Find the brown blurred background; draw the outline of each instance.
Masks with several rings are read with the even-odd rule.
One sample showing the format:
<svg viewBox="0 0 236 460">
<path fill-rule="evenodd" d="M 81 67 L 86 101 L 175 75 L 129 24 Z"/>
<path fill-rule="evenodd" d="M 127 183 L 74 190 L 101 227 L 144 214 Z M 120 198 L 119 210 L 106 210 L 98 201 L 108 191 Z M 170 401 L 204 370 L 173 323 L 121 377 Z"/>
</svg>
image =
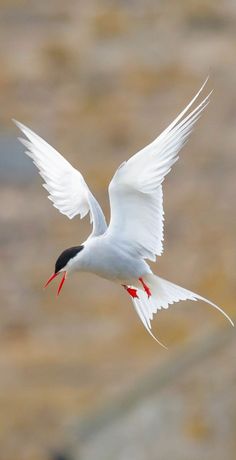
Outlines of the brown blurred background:
<svg viewBox="0 0 236 460">
<path fill-rule="evenodd" d="M 28 125 L 56 148 L 82 172 L 109 218 L 107 189 L 111 176 L 120 163 L 156 137 L 188 102 L 210 73 L 208 89 L 214 88 L 211 102 L 181 155 L 181 159 L 164 184 L 165 228 L 165 252 L 154 269 L 164 277 L 202 294 L 223 306 L 228 313 L 235 317 L 236 227 L 235 207 L 236 155 L 235 141 L 236 105 L 236 5 L 234 0 L 128 1 L 0 0 L 0 181 L 1 203 L 0 259 L 1 293 L 0 326 L 0 460 L 201 460 L 233 460 L 236 456 L 236 407 L 235 394 L 236 372 L 236 341 L 229 324 L 207 305 L 183 302 L 159 314 L 154 323 L 154 330 L 169 347 L 168 353 L 161 349 L 148 335 L 139 321 L 125 292 L 114 285 L 89 275 L 76 275 L 68 280 L 59 299 L 55 297 L 56 285 L 44 292 L 42 285 L 52 271 L 56 258 L 63 249 L 83 241 L 90 229 L 88 221 L 70 221 L 55 210 L 47 199 L 38 175 L 17 139 L 19 133 L 11 121 L 13 117 Z"/>
</svg>

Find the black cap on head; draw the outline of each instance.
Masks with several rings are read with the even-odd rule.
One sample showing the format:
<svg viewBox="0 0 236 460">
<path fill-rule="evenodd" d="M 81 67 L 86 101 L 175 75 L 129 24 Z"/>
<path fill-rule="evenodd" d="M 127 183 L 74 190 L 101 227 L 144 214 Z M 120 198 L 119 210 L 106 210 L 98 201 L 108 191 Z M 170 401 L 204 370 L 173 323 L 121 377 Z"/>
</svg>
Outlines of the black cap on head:
<svg viewBox="0 0 236 460">
<path fill-rule="evenodd" d="M 55 273 L 57 273 L 67 265 L 68 261 L 74 257 L 82 250 L 84 246 L 82 244 L 81 246 L 77 246 L 69 248 L 63 251 L 61 254 L 58 258 L 55 265 Z"/>
</svg>

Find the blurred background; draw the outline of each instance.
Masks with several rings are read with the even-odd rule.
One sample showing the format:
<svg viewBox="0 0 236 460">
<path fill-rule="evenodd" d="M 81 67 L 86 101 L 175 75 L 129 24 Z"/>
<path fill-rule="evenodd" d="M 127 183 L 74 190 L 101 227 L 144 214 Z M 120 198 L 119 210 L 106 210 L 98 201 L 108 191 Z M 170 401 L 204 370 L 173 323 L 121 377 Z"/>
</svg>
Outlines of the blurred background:
<svg viewBox="0 0 236 460">
<path fill-rule="evenodd" d="M 236 356 L 234 331 L 217 312 L 204 304 L 182 303 L 158 314 L 153 325 L 155 333 L 169 346 L 169 351 L 162 350 L 144 330 L 126 293 L 117 286 L 90 275 L 75 275 L 68 280 L 60 297 L 56 298 L 56 283 L 45 291 L 41 288 L 53 269 L 55 261 L 63 249 L 83 242 L 90 230 L 89 221 L 70 220 L 58 213 L 47 199 L 38 174 L 17 140 L 19 132 L 10 119 L 15 118 L 28 125 L 57 149 L 82 172 L 109 219 L 107 187 L 116 168 L 126 159 L 157 136 L 185 106 L 197 91 L 209 73 L 210 78 L 206 92 L 214 88 L 210 104 L 198 124 L 178 163 L 164 183 L 165 231 L 164 257 L 158 260 L 154 270 L 161 276 L 195 291 L 223 306 L 231 316 L 235 317 L 236 228 L 235 203 L 236 163 L 235 140 L 236 106 L 236 3 L 232 0 L 127 1 L 80 0 L 0 0 L 0 191 L 1 195 L 0 266 L 1 299 L 0 318 L 0 460 L 164 460 L 235 459 L 236 451 Z"/>
</svg>

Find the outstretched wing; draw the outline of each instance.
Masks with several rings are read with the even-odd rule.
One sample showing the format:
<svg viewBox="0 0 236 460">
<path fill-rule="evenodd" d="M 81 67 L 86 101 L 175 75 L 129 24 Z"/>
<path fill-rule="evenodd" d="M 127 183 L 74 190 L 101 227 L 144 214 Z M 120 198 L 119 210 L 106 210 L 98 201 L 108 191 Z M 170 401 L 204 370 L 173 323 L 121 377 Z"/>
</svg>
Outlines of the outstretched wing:
<svg viewBox="0 0 236 460">
<path fill-rule="evenodd" d="M 198 106 L 187 115 L 186 114 L 199 95 L 206 83 L 206 81 L 197 94 L 187 106 L 167 128 L 151 143 L 121 165 L 116 172 L 109 186 L 109 192 L 111 212 L 111 217 L 108 234 L 121 248 L 145 259 L 155 260 L 157 255 L 161 255 L 163 248 L 163 215 L 162 182 L 178 158 L 178 153 L 185 143 L 201 113 L 209 102 L 210 93 Z"/>
<path fill-rule="evenodd" d="M 31 157 L 39 172 L 45 182 L 43 186 L 49 193 L 48 198 L 53 202 L 53 206 L 57 208 L 61 213 L 66 215 L 70 219 L 79 214 L 81 218 L 90 213 L 90 221 L 93 225 L 92 237 L 105 233 L 107 227 L 104 215 L 99 204 L 90 191 L 81 173 L 77 170 L 58 152 L 45 141 L 24 125 L 14 120 L 15 123 L 28 139 L 18 138 L 26 148 L 26 154 Z"/>
</svg>

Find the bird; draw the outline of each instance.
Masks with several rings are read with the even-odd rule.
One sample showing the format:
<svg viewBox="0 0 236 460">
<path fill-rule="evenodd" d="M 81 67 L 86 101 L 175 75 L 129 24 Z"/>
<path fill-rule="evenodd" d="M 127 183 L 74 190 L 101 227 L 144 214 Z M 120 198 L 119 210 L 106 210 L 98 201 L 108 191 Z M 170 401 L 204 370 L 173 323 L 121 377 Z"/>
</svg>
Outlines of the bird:
<svg viewBox="0 0 236 460">
<path fill-rule="evenodd" d="M 86 241 L 63 251 L 56 260 L 54 272 L 46 282 L 45 288 L 58 276 L 62 275 L 57 292 L 59 296 L 67 276 L 74 272 L 88 272 L 119 284 L 127 292 L 140 319 L 147 331 L 160 345 L 165 346 L 153 333 L 151 323 L 155 314 L 162 309 L 166 309 L 174 303 L 186 300 L 206 302 L 219 311 L 234 325 L 233 321 L 222 308 L 202 296 L 164 279 L 154 273 L 148 262 L 153 262 L 163 253 L 164 227 L 163 194 L 162 183 L 174 164 L 178 160 L 180 151 L 187 141 L 194 126 L 209 102 L 212 91 L 194 107 L 206 84 L 207 79 L 197 93 L 188 104 L 164 131 L 149 144 L 121 164 L 116 171 L 108 187 L 110 206 L 110 221 L 108 226 L 100 205 L 90 190 L 81 173 L 76 169 L 57 151 L 44 140 L 20 122 L 13 120 L 25 137 L 19 139 L 26 149 L 25 153 L 32 159 L 44 181 L 43 187 L 47 190 L 49 199 L 58 210 L 70 219 L 78 215 L 82 219 L 89 213 L 92 230 Z"/>
</svg>

